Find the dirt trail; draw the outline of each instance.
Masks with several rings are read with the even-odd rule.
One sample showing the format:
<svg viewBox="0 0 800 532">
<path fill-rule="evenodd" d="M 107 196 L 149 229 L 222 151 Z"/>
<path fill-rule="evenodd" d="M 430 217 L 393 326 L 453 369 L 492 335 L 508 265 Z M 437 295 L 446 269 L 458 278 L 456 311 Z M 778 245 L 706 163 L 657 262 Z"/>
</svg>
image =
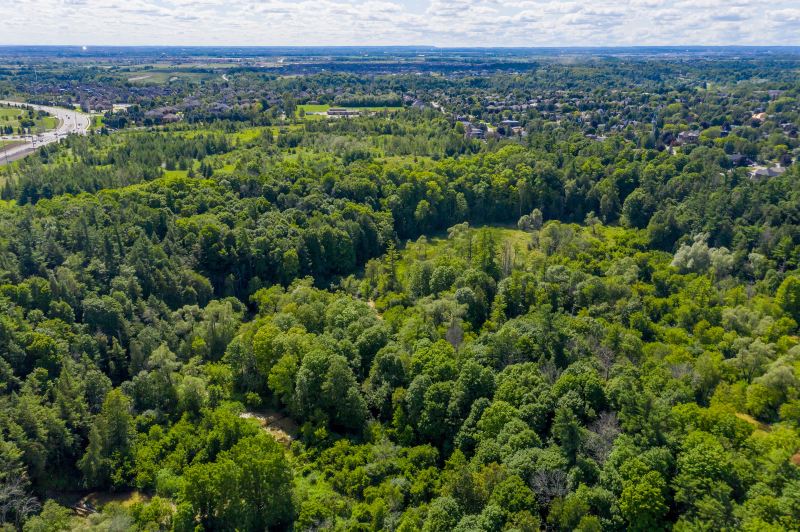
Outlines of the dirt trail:
<svg viewBox="0 0 800 532">
<path fill-rule="evenodd" d="M 747 422 L 756 428 L 756 431 L 761 431 L 767 433 L 772 431 L 772 427 L 768 424 L 761 422 L 757 420 L 752 416 L 743 413 L 737 412 L 735 416 Z M 799 450 L 789 458 L 789 462 L 796 466 L 800 468 L 800 450 Z"/>
<path fill-rule="evenodd" d="M 125 507 L 129 507 L 134 504 L 140 502 L 148 502 L 151 498 L 151 496 L 138 490 L 128 490 L 130 491 L 112 492 L 102 491 L 89 493 L 83 496 L 78 500 L 70 505 L 77 516 L 82 517 L 86 517 L 101 510 L 103 506 L 112 502 L 119 503 Z"/>
<path fill-rule="evenodd" d="M 757 420 L 753 417 L 749 415 L 744 413 L 736 412 L 735 414 L 738 418 L 743 420 L 755 427 L 758 430 L 765 432 L 770 432 L 772 429 L 770 425 L 761 422 Z"/>
<path fill-rule="evenodd" d="M 382 314 L 376 310 L 376 306 L 374 300 L 369 300 L 367 301 L 367 305 L 373 310 L 375 311 L 378 318 L 378 319 L 382 320 L 383 318 Z"/>
<path fill-rule="evenodd" d="M 296 423 L 290 418 L 279 412 L 272 410 L 265 410 L 260 412 L 252 411 L 247 411 L 240 414 L 241 418 L 257 420 L 263 429 L 272 436 L 280 443 L 287 446 L 297 437 L 298 427 Z"/>
</svg>

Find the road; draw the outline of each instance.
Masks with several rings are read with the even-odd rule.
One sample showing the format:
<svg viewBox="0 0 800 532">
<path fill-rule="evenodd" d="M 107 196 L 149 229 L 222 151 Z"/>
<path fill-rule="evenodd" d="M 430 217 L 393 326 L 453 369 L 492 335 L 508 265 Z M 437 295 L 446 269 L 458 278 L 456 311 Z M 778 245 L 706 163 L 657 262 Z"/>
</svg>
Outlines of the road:
<svg viewBox="0 0 800 532">
<path fill-rule="evenodd" d="M 37 135 L 19 136 L 14 135 L 6 136 L 0 136 L 0 140 L 13 141 L 24 141 L 24 143 L 14 145 L 4 150 L 0 148 L 0 165 L 26 156 L 34 151 L 38 147 L 56 142 L 70 134 L 87 135 L 91 123 L 89 115 L 69 109 L 31 104 L 23 104 L 36 110 L 44 111 L 58 118 L 58 128 Z M 0 100 L 0 105 L 9 106 L 21 106 L 20 102 Z"/>
</svg>

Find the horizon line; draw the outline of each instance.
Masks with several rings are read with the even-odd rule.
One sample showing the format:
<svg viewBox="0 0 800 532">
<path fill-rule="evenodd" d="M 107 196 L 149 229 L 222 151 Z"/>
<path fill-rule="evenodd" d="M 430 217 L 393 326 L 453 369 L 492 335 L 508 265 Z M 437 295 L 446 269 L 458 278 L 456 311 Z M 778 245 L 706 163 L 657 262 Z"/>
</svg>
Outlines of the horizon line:
<svg viewBox="0 0 800 532">
<path fill-rule="evenodd" d="M 543 45 L 523 46 L 489 45 L 476 46 L 468 45 L 453 45 L 405 44 L 370 45 L 346 44 L 327 45 L 323 44 L 310 44 L 298 45 L 292 44 L 274 45 L 199 44 L 70 44 L 0 44 L 0 48 L 79 48 L 86 47 L 88 52 L 91 48 L 114 48 L 118 49 L 131 48 L 224 48 L 269 49 L 292 48 L 307 49 L 324 48 L 359 49 L 418 48 L 444 50 L 458 50 L 462 49 L 477 50 L 491 50 L 495 49 L 514 50 L 565 49 L 647 49 L 658 48 L 662 49 L 735 48 L 757 49 L 776 48 L 800 48 L 800 43 L 796 44 L 671 44 L 667 45 L 651 44 L 644 44 L 626 45 L 620 44 L 598 45 Z"/>
</svg>

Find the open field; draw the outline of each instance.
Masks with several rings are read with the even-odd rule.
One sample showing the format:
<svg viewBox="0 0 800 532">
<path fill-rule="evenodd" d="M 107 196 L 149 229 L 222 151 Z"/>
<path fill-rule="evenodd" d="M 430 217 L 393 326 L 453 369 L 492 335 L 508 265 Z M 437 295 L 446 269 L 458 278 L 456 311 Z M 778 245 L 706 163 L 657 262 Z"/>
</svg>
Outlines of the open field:
<svg viewBox="0 0 800 532">
<path fill-rule="evenodd" d="M 184 81 L 197 82 L 215 77 L 216 75 L 212 73 L 202 72 L 195 72 L 178 69 L 169 69 L 165 70 L 145 70 L 121 73 L 120 77 L 131 83 L 138 84 L 166 84 L 178 81 Z"/>
<path fill-rule="evenodd" d="M 448 232 L 440 232 L 430 235 L 421 242 L 408 241 L 400 250 L 401 260 L 398 265 L 398 274 L 402 278 L 414 262 L 423 256 L 427 259 L 435 259 L 442 254 L 446 255 L 454 252 L 452 244 L 448 239 Z M 521 260 L 529 254 L 528 244 L 531 240 L 531 233 L 508 226 L 494 225 L 477 225 L 471 228 L 475 236 L 479 230 L 486 230 L 490 232 L 500 248 L 507 241 L 514 247 L 516 257 Z"/>
<path fill-rule="evenodd" d="M 90 130 L 97 130 L 101 129 L 104 125 L 103 116 L 101 115 L 92 115 L 91 118 Z"/>
<path fill-rule="evenodd" d="M 53 129 L 57 126 L 57 119 L 49 115 L 40 116 L 37 112 L 23 109 L 4 106 L 0 108 L 0 133 L 9 134 L 18 134 L 20 127 L 32 128 L 35 132 Z M 14 131 L 8 131 L 9 128 Z"/>
<path fill-rule="evenodd" d="M 326 110 L 330 108 L 330 105 L 322 104 L 305 104 L 296 106 L 298 114 L 302 109 L 305 113 L 322 112 L 328 111 Z"/>
</svg>

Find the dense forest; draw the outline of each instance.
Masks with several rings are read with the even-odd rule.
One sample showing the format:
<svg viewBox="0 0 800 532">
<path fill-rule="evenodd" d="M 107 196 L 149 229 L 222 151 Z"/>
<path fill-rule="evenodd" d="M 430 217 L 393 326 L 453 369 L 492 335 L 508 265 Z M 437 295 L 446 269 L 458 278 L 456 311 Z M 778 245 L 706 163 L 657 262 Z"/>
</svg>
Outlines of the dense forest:
<svg viewBox="0 0 800 532">
<path fill-rule="evenodd" d="M 797 530 L 800 525 L 800 190 L 797 60 L 725 59 L 619 61 L 593 58 L 566 64 L 541 60 L 523 71 L 440 75 L 313 74 L 285 77 L 234 69 L 231 81 L 179 82 L 126 108 L 98 113 L 99 126 L 88 136 L 70 136 L 0 170 L 0 524 L 3 530 L 373 530 L 430 531 Z M 157 104 L 175 105 L 196 93 L 204 102 L 179 109 L 176 121 L 145 117 Z M 21 92 L 27 78 L 12 69 L 0 73 L 0 88 Z M 116 92 L 126 85 L 81 67 L 82 77 Z M 351 119 L 325 116 L 328 104 L 363 110 Z M 65 76 L 61 62 L 39 84 L 57 86 Z"/>
</svg>

